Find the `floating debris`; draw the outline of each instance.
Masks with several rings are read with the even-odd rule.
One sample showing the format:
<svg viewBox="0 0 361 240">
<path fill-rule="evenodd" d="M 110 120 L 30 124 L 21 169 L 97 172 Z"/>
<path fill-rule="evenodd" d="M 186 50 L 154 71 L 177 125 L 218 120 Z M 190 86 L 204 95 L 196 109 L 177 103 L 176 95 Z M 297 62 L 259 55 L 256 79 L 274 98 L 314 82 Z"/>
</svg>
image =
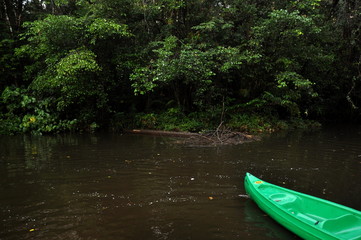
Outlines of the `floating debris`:
<svg viewBox="0 0 361 240">
<path fill-rule="evenodd" d="M 238 196 L 242 198 L 248 198 L 246 199 L 250 198 L 247 194 L 239 194 Z"/>
</svg>

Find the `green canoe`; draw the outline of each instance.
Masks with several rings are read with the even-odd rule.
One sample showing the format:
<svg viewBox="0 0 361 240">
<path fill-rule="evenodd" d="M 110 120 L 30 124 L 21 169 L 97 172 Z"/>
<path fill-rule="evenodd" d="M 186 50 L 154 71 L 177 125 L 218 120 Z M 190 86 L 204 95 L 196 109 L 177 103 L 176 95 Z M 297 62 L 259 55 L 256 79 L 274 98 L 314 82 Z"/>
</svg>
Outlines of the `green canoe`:
<svg viewBox="0 0 361 240">
<path fill-rule="evenodd" d="M 247 194 L 255 201 L 260 208 L 275 220 L 282 225 L 302 238 L 307 239 L 315 239 L 326 240 L 333 239 L 356 240 L 361 240 L 361 212 L 348 207 L 325 200 L 291 190 L 271 184 L 259 179 L 248 173 L 247 172 L 244 183 Z"/>
</svg>

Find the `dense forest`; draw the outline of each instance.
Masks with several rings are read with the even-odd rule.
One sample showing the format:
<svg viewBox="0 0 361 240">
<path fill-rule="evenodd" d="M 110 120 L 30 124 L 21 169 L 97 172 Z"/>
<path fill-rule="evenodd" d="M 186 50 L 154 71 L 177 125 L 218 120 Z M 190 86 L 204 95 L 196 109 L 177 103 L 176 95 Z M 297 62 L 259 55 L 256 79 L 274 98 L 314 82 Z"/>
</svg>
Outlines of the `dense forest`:
<svg viewBox="0 0 361 240">
<path fill-rule="evenodd" d="M 245 132 L 262 131 L 271 131 L 292 126 L 307 127 L 314 121 L 349 121 L 361 123 L 361 0 L 355 0 L 169 0 L 0 0 L 0 134 L 13 134 L 23 132 L 42 134 L 69 131 L 82 132 L 100 130 L 118 131 L 133 127 L 170 130 L 198 131 L 217 128 L 221 123 L 225 127 Z"/>
</svg>

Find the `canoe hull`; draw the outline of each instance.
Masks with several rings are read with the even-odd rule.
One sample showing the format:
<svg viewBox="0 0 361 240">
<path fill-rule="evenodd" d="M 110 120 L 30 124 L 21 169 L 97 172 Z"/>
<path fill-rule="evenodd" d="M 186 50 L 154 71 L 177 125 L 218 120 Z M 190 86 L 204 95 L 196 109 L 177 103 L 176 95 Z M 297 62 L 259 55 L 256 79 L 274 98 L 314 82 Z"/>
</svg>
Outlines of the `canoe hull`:
<svg viewBox="0 0 361 240">
<path fill-rule="evenodd" d="M 274 185 L 263 181 L 247 173 L 245 179 L 245 188 L 247 193 L 256 203 L 260 208 L 275 220 L 282 225 L 302 238 L 311 240 L 313 239 L 332 240 L 336 239 L 361 240 L 361 212 L 335 203 L 304 194 Z"/>
</svg>

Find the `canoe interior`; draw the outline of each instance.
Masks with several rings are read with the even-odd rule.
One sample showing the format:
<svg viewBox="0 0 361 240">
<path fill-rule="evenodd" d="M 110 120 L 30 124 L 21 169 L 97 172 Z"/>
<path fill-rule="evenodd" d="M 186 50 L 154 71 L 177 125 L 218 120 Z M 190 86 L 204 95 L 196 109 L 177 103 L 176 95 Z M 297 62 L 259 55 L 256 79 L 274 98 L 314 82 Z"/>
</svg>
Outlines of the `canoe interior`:
<svg viewBox="0 0 361 240">
<path fill-rule="evenodd" d="M 332 202 L 294 191 L 265 182 L 249 174 L 248 176 L 250 183 L 254 189 L 258 192 L 274 206 L 285 212 L 285 214 L 291 215 L 306 224 L 310 225 L 323 232 L 327 232 L 339 239 L 344 239 L 361 240 L 361 212 Z"/>
</svg>

